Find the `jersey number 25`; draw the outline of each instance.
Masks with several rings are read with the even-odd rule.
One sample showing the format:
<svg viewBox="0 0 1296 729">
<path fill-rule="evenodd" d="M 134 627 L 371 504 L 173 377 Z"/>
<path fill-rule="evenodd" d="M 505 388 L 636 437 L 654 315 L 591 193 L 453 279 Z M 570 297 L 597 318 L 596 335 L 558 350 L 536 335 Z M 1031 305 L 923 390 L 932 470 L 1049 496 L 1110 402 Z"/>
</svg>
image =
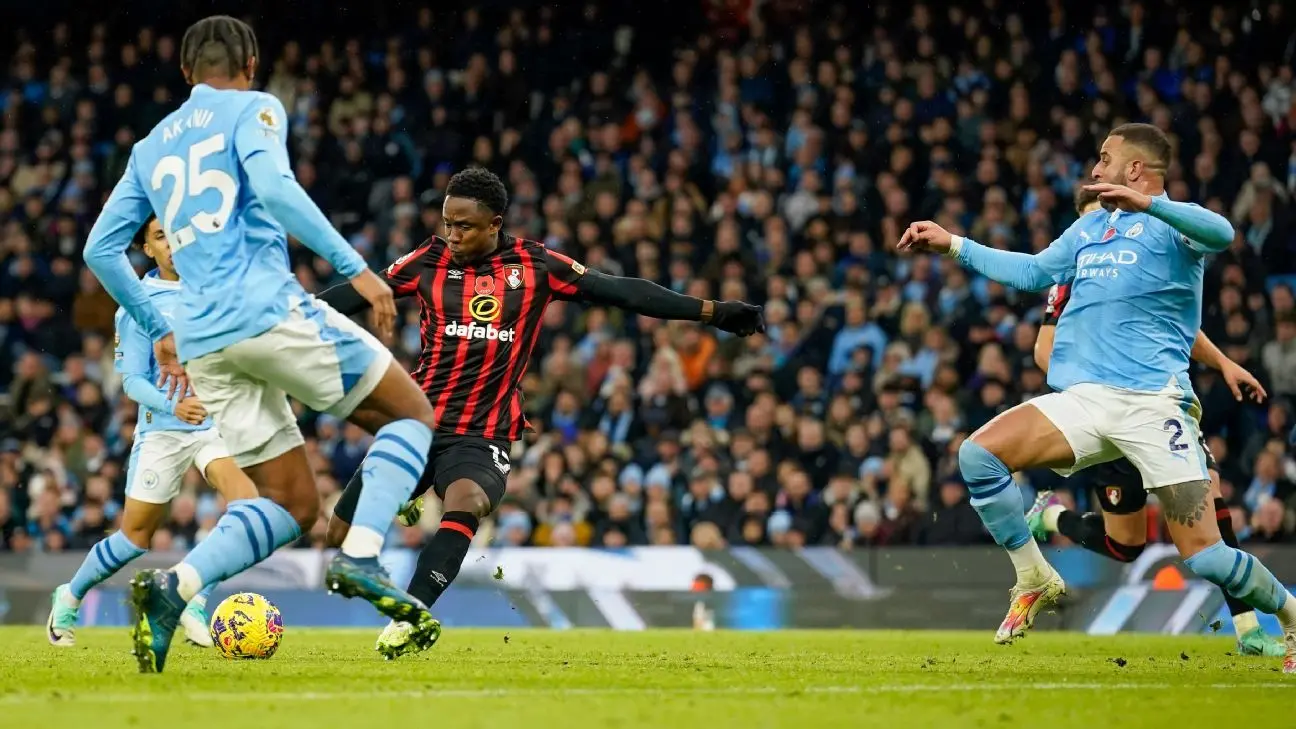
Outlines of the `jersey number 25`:
<svg viewBox="0 0 1296 729">
<path fill-rule="evenodd" d="M 154 191 L 161 190 L 167 178 L 173 178 L 174 182 L 163 213 L 162 224 L 173 253 L 195 241 L 195 230 L 209 234 L 224 229 L 232 212 L 237 196 L 237 183 L 227 172 L 218 169 L 202 170 L 201 165 L 204 158 L 226 150 L 226 134 L 218 133 L 193 144 L 188 151 L 187 159 L 177 155 L 168 155 L 159 160 L 152 174 L 151 184 Z M 199 211 L 190 215 L 188 224 L 177 230 L 173 228 L 185 197 L 196 197 L 208 190 L 215 190 L 220 196 L 220 204 L 214 212 Z"/>
</svg>

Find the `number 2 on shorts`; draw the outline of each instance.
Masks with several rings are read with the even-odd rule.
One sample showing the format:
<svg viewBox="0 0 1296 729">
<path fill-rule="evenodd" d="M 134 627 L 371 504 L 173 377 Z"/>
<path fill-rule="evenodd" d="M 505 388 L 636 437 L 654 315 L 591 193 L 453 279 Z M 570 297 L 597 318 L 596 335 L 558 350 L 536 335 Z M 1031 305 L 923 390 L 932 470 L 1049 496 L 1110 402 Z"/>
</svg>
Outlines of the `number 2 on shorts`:
<svg viewBox="0 0 1296 729">
<path fill-rule="evenodd" d="M 1188 449 L 1188 444 L 1181 442 L 1184 430 L 1183 426 L 1179 420 L 1171 418 L 1166 420 L 1163 425 L 1163 430 L 1172 432 L 1169 441 L 1169 449 L 1173 452 L 1178 452 Z"/>
</svg>

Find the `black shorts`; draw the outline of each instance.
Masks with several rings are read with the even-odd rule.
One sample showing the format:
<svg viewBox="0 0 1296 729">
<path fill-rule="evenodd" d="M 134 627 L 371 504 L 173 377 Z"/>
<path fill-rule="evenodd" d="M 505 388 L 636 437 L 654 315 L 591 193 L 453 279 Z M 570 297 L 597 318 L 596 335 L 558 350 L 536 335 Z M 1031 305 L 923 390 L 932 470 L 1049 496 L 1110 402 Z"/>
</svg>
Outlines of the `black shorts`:
<svg viewBox="0 0 1296 729">
<path fill-rule="evenodd" d="M 1119 515 L 1137 513 L 1145 507 L 1147 502 L 1147 492 L 1143 485 L 1141 476 L 1138 471 L 1128 459 L 1121 458 L 1116 460 L 1091 467 L 1084 472 L 1090 477 L 1099 504 L 1103 512 Z M 1203 438 L 1199 438 L 1199 445 L 1203 449 L 1208 470 L 1218 471 L 1218 465 Z"/>
<path fill-rule="evenodd" d="M 508 472 L 511 468 L 509 457 L 511 445 L 506 441 L 496 441 L 474 436 L 437 434 L 434 438 L 426 467 L 411 499 L 432 490 L 439 498 L 444 498 L 447 487 L 456 481 L 466 479 L 478 484 L 490 500 L 492 510 L 498 506 L 505 492 Z M 348 523 L 352 521 L 362 487 L 361 469 L 357 469 L 334 507 L 334 515 Z"/>
</svg>

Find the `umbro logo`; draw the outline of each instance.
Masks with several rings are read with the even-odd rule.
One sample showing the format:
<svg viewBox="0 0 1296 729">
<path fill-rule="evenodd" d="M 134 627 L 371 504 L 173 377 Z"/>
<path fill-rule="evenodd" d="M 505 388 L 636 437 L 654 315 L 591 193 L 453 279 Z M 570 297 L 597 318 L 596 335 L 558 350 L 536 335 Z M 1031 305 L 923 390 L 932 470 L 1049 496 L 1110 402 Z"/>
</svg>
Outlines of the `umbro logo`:
<svg viewBox="0 0 1296 729">
<path fill-rule="evenodd" d="M 463 278 L 464 274 L 463 270 L 453 269 L 448 270 L 448 278 L 455 280 L 460 280 Z"/>
<path fill-rule="evenodd" d="M 447 585 L 448 581 L 444 575 L 437 571 L 433 570 L 428 573 L 432 579 L 441 586 L 443 587 Z"/>
</svg>

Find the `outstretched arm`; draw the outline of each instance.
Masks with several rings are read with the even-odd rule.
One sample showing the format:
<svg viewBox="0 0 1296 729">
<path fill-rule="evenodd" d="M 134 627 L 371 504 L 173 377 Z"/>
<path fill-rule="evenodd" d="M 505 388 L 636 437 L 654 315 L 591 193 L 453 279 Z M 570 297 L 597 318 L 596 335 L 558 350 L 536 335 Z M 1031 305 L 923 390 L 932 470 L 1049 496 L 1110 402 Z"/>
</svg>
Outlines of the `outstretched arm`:
<svg viewBox="0 0 1296 729">
<path fill-rule="evenodd" d="M 1045 250 L 1035 255 L 992 249 L 962 236 L 953 235 L 934 222 L 922 221 L 910 224 L 896 247 L 901 251 L 918 250 L 941 253 L 957 259 L 966 267 L 1004 285 L 1023 290 L 1034 291 L 1041 290 L 1055 283 L 1068 283 L 1074 276 L 1075 243 L 1078 220 Z"/>
<path fill-rule="evenodd" d="M 423 257 L 431 247 L 436 238 L 431 238 L 420 247 L 402 256 L 385 269 L 381 275 L 389 285 L 395 298 L 402 298 L 417 292 L 421 275 L 424 270 Z M 343 282 L 328 289 L 318 295 L 318 299 L 328 304 L 335 310 L 347 316 L 352 316 L 371 306 L 359 293 L 350 282 Z"/>
<path fill-rule="evenodd" d="M 575 283 L 576 298 L 595 304 L 617 307 L 632 313 L 670 320 L 707 321 L 714 312 L 714 302 L 678 293 L 646 279 L 612 276 L 588 269 Z"/>
<path fill-rule="evenodd" d="M 547 251 L 550 287 L 556 297 L 615 307 L 637 314 L 668 320 L 701 321 L 722 330 L 744 336 L 765 331 L 761 307 L 737 301 L 719 301 L 705 300 L 678 293 L 646 279 L 613 276 L 589 269 L 556 251 Z"/>
<path fill-rule="evenodd" d="M 143 329 L 152 340 L 161 339 L 170 332 L 170 327 L 150 299 L 126 255 L 126 251 L 133 237 L 152 212 L 151 206 L 137 179 L 133 153 L 124 174 L 115 187 L 92 228 L 83 253 L 85 262 L 107 291 Z"/>
<path fill-rule="evenodd" d="M 1040 258 L 1055 248 L 1056 244 L 1039 254 L 1033 255 L 995 249 L 980 244 L 970 239 L 953 235 L 949 254 L 970 269 L 1004 285 L 1020 290 L 1031 291 L 1041 290 L 1059 282 L 1041 262 Z"/>
<path fill-rule="evenodd" d="M 359 313 L 369 307 L 369 302 L 362 297 L 350 282 L 346 281 L 338 284 L 318 294 L 316 298 L 325 303 L 338 312 L 349 317 Z"/>
</svg>

